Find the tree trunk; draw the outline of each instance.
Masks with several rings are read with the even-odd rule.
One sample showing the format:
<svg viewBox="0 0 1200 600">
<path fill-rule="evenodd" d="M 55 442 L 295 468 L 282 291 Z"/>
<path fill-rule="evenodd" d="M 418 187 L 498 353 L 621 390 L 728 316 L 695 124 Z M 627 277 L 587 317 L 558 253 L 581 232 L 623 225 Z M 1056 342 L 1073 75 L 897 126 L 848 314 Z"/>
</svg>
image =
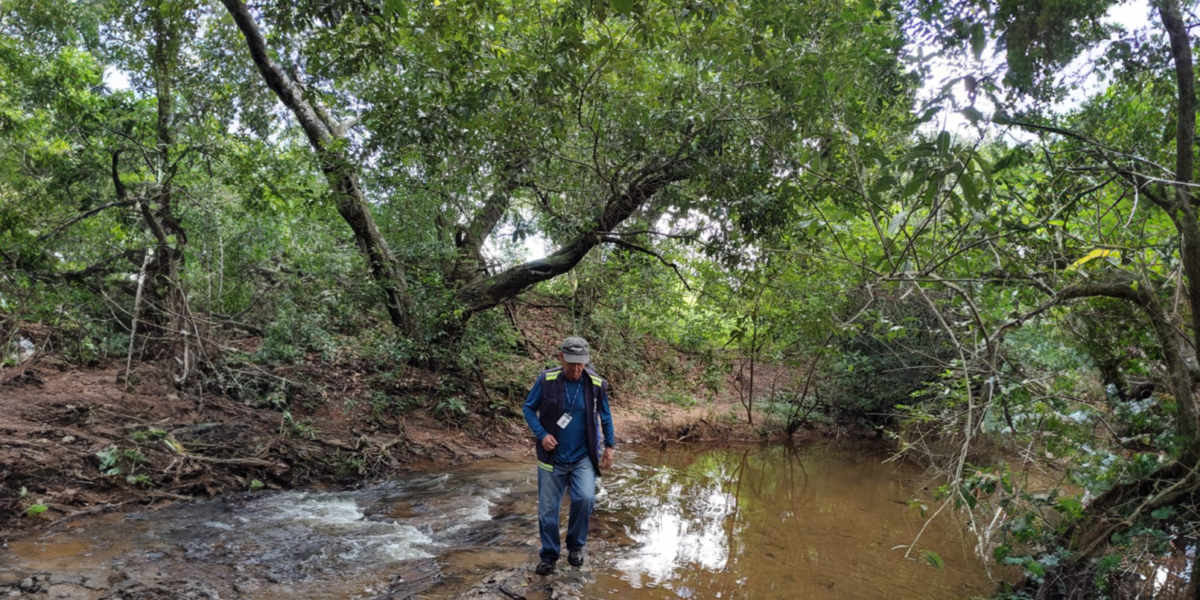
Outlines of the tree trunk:
<svg viewBox="0 0 1200 600">
<path fill-rule="evenodd" d="M 133 316 L 146 324 L 146 333 L 162 340 L 172 340 L 185 328 L 182 323 L 186 310 L 186 298 L 182 291 L 180 280 L 184 259 L 182 248 L 187 242 L 186 232 L 175 216 L 172 182 L 176 167 L 171 161 L 171 152 L 175 143 L 175 119 L 173 86 L 180 45 L 178 26 L 174 19 L 166 15 L 168 8 L 159 2 L 149 6 L 149 18 L 153 39 L 147 51 L 155 87 L 157 115 L 156 122 L 156 142 L 153 154 L 157 166 L 156 185 L 149 197 L 141 196 L 133 200 L 155 240 L 153 258 L 145 265 L 147 314 Z M 112 176 L 118 199 L 123 202 L 130 201 L 119 174 L 119 151 L 112 158 Z"/>
<path fill-rule="evenodd" d="M 476 313 L 491 308 L 537 284 L 568 272 L 578 264 L 592 248 L 603 242 L 606 234 L 614 230 L 647 202 L 656 193 L 670 184 L 687 179 L 687 171 L 676 159 L 656 168 L 648 168 L 630 184 L 624 193 L 616 194 L 609 198 L 601 215 L 590 230 L 583 232 L 552 254 L 545 258 L 520 264 L 501 273 L 469 283 L 457 292 L 456 298 L 463 306 L 463 320 Z"/>
<path fill-rule="evenodd" d="M 1081 519 L 1065 533 L 1064 538 L 1072 551 L 1072 562 L 1077 566 L 1084 565 L 1091 559 L 1103 554 L 1112 535 L 1133 525 L 1140 516 L 1160 507 L 1169 505 L 1194 490 L 1198 482 L 1193 462 L 1186 461 L 1186 457 L 1165 466 L 1149 478 L 1115 486 L 1089 503 Z M 1183 403 L 1192 397 L 1192 383 L 1186 362 L 1179 351 L 1181 335 L 1164 311 L 1157 295 L 1144 280 L 1132 280 L 1103 284 L 1090 284 L 1073 286 L 1062 291 L 1056 297 L 1055 302 L 1064 302 L 1070 299 L 1101 296 L 1126 300 L 1138 305 L 1150 319 L 1167 369 L 1168 386 L 1180 407 L 1177 420 L 1184 418 Z"/>
<path fill-rule="evenodd" d="M 1182 237 L 1180 250 L 1193 326 L 1193 346 L 1198 347 L 1200 332 L 1200 227 L 1191 195 L 1185 185 L 1191 183 L 1194 164 L 1195 118 L 1196 109 L 1195 78 L 1190 38 L 1177 0 L 1156 0 L 1155 4 L 1170 40 L 1171 52 L 1175 64 L 1178 98 L 1176 141 L 1176 166 L 1173 207 L 1177 213 L 1172 217 Z M 1197 409 L 1191 387 L 1190 375 L 1185 371 L 1189 381 L 1187 394 L 1176 396 L 1178 407 L 1177 422 L 1178 432 L 1186 444 L 1182 459 L 1187 466 L 1200 465 L 1200 436 L 1198 430 Z"/>
<path fill-rule="evenodd" d="M 357 170 L 349 159 L 349 155 L 336 142 L 345 140 L 344 128 L 321 116 L 322 107 L 303 98 L 303 90 L 287 76 L 285 70 L 270 57 L 264 38 L 246 5 L 240 0 L 222 0 L 245 39 L 253 60 L 268 86 L 297 119 L 318 158 L 322 171 L 335 198 L 338 211 L 354 233 L 358 247 L 368 263 L 372 277 L 382 290 L 391 322 L 410 337 L 418 334 L 403 267 L 396 262 L 385 240 L 379 232 L 366 200 Z"/>
</svg>

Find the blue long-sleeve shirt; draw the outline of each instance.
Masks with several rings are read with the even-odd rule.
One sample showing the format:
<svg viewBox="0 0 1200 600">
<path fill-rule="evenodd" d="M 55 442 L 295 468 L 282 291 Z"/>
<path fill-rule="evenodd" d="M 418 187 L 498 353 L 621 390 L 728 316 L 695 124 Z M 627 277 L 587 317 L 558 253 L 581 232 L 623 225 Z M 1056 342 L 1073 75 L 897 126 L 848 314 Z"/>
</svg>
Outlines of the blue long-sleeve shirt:
<svg viewBox="0 0 1200 600">
<path fill-rule="evenodd" d="M 557 437 L 558 445 L 554 453 L 556 463 L 571 464 L 587 456 L 587 449 L 583 393 L 582 386 L 586 380 L 586 375 L 575 381 L 564 380 L 567 386 L 564 402 L 564 414 L 569 413 L 572 418 L 571 422 Z M 539 377 L 530 391 L 523 406 L 523 414 L 528 425 L 537 438 L 539 444 L 548 433 L 542 426 L 537 416 L 542 396 L 542 387 L 543 379 Z M 601 422 L 605 447 L 614 447 L 615 441 L 611 411 L 606 393 L 602 392 L 596 400 Z"/>
</svg>

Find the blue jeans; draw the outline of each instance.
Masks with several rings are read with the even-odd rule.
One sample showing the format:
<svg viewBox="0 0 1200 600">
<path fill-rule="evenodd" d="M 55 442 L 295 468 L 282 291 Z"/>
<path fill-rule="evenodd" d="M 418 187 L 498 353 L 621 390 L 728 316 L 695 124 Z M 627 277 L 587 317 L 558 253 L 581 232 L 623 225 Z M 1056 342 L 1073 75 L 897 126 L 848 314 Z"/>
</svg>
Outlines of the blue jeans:
<svg viewBox="0 0 1200 600">
<path fill-rule="evenodd" d="M 540 463 L 538 469 L 538 512 L 539 530 L 542 547 L 539 558 L 544 562 L 556 563 L 560 555 L 560 510 L 565 489 L 569 487 L 571 497 L 566 545 L 569 551 L 583 549 L 588 535 L 589 519 L 595 502 L 595 473 L 590 458 L 586 457 L 571 465 L 554 464 L 550 472 Z"/>
</svg>

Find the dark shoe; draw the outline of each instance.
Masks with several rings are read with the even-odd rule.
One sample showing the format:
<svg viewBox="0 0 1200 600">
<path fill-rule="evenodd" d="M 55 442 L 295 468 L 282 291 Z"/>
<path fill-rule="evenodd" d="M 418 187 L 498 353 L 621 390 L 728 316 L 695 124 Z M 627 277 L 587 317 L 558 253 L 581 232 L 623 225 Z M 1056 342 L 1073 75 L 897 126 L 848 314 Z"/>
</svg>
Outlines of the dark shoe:
<svg viewBox="0 0 1200 600">
<path fill-rule="evenodd" d="M 542 561 L 538 564 L 535 570 L 536 575 L 544 576 L 553 574 L 555 570 L 555 563 Z"/>
<path fill-rule="evenodd" d="M 569 552 L 568 561 L 570 565 L 578 567 L 583 565 L 584 561 L 584 554 L 582 549 Z"/>
</svg>

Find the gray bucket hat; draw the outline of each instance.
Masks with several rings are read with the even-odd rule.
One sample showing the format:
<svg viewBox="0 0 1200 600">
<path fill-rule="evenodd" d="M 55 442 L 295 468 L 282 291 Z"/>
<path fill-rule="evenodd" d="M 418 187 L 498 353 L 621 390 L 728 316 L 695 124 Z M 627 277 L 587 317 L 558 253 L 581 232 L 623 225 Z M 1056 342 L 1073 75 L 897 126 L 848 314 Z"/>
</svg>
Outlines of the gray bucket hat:
<svg viewBox="0 0 1200 600">
<path fill-rule="evenodd" d="M 588 343 L 583 337 L 568 337 L 562 343 L 560 349 L 566 362 L 587 364 L 591 362 Z"/>
</svg>

